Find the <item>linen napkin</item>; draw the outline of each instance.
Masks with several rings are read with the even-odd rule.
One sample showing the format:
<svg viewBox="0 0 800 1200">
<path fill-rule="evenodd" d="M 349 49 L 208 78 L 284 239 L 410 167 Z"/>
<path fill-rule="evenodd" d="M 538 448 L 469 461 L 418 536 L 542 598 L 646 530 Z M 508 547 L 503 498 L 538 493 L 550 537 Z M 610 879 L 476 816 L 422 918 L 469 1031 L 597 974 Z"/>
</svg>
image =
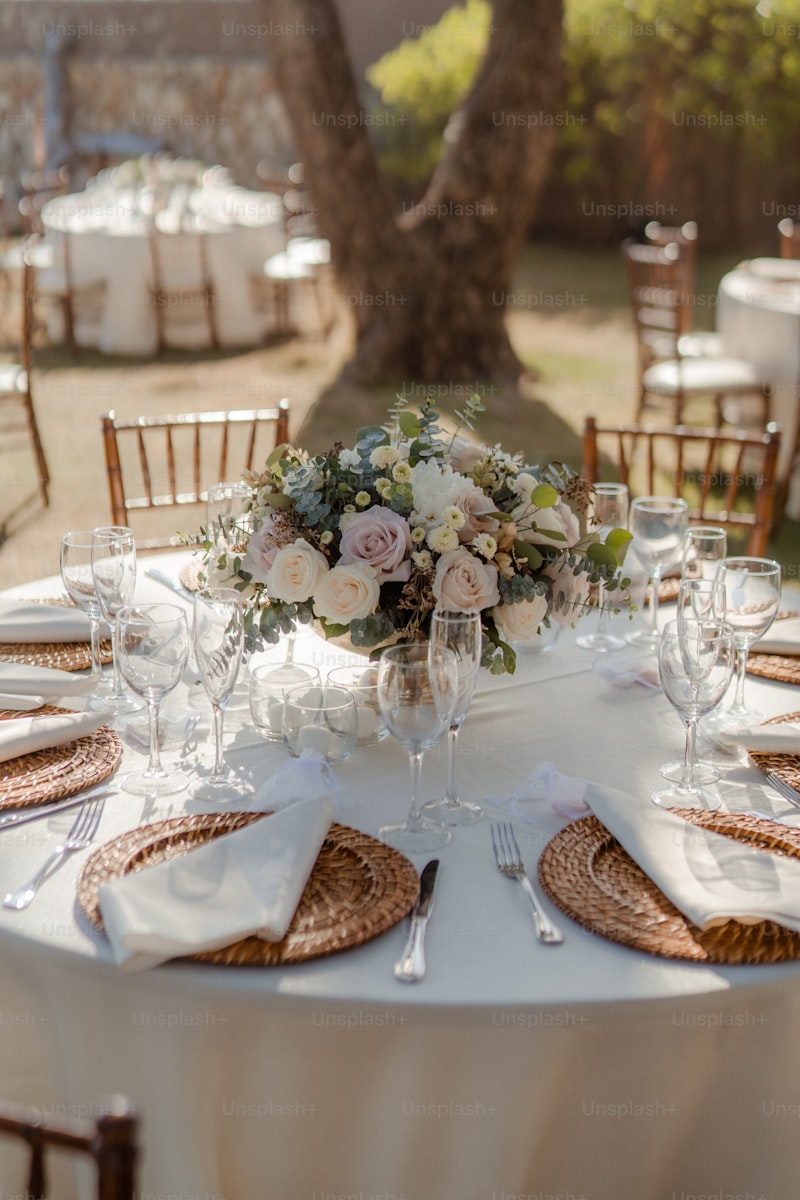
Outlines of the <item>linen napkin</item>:
<svg viewBox="0 0 800 1200">
<path fill-rule="evenodd" d="M 536 821 L 541 815 L 542 806 L 548 807 L 553 811 L 571 820 L 587 815 L 590 811 L 584 797 L 588 781 L 582 778 L 568 776 L 559 772 L 552 762 L 542 762 L 536 766 L 531 774 L 516 793 L 504 798 L 490 798 L 492 803 L 509 807 L 515 817 L 524 821 Z"/>
<path fill-rule="evenodd" d="M 88 673 L 84 674 L 13 662 L 0 662 L 0 693 L 21 696 L 30 695 L 48 699 L 83 694 L 92 688 L 92 679 Z"/>
<path fill-rule="evenodd" d="M 790 656 L 800 656 L 800 617 L 777 618 L 764 636 L 753 643 L 753 653 L 769 653 Z"/>
<path fill-rule="evenodd" d="M 716 730 L 714 736 L 714 741 L 725 747 L 740 747 L 747 750 L 777 753 L 791 755 L 800 755 L 800 724 L 786 722 L 772 725 L 757 725 L 736 731 Z"/>
<path fill-rule="evenodd" d="M 169 861 L 129 874 L 99 888 L 100 908 L 117 965 L 128 971 L 144 970 L 178 956 L 222 948 L 246 936 L 256 935 L 269 941 L 279 941 L 285 936 L 330 824 L 333 810 L 327 797 L 303 801 Z"/>
<path fill-rule="evenodd" d="M 0 643 L 88 642 L 90 638 L 90 628 L 88 616 L 80 609 L 16 599 L 0 601 Z"/>
<path fill-rule="evenodd" d="M 783 858 L 700 828 L 645 800 L 590 782 L 584 795 L 595 815 L 667 897 L 695 925 L 703 930 L 733 919 L 747 924 L 769 919 L 800 933 L 800 862 Z"/>
<path fill-rule="evenodd" d="M 106 719 L 103 714 L 89 713 L 70 713 L 45 716 L 15 717 L 0 722 L 0 762 L 5 762 L 25 754 L 71 742 L 97 729 Z"/>
</svg>

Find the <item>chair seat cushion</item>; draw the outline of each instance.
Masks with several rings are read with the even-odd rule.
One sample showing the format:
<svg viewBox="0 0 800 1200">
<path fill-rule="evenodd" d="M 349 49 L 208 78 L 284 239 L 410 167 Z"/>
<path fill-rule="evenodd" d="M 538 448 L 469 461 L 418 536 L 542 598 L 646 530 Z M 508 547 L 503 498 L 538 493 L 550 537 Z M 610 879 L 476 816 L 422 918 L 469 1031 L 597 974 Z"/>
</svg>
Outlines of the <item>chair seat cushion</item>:
<svg viewBox="0 0 800 1200">
<path fill-rule="evenodd" d="M 709 332 L 697 332 L 683 335 L 678 339 L 678 351 L 682 357 L 723 357 L 724 351 L 724 344 L 721 334 Z"/>
<path fill-rule="evenodd" d="M 678 391 L 724 393 L 735 391 L 761 391 L 763 384 L 751 364 L 739 360 L 722 357 L 690 358 L 655 363 L 644 373 L 642 382 L 645 390 L 674 396 Z"/>
<path fill-rule="evenodd" d="M 18 363 L 0 363 L 0 396 L 23 395 L 27 387 L 27 374 Z"/>
<path fill-rule="evenodd" d="M 294 260 L 285 252 L 281 252 L 267 259 L 263 267 L 263 273 L 269 279 L 277 281 L 305 280 L 314 278 L 314 273 L 311 266 L 306 263 Z"/>
</svg>

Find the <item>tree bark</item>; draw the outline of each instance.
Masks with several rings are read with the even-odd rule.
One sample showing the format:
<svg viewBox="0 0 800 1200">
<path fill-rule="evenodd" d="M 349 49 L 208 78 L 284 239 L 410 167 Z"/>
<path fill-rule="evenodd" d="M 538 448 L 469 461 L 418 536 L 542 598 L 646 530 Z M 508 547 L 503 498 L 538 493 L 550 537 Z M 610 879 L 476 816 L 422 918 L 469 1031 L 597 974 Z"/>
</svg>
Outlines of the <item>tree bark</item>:
<svg viewBox="0 0 800 1200">
<path fill-rule="evenodd" d="M 473 86 L 451 126 L 457 128 L 421 202 L 397 214 L 377 164 L 333 0 L 264 0 L 272 22 L 295 29 L 294 36 L 275 36 L 270 43 L 277 79 L 290 117 L 315 208 L 319 233 L 329 240 L 341 299 L 352 312 L 356 333 L 355 354 L 343 373 L 349 382 L 362 384 L 400 378 L 429 383 L 468 381 L 516 386 L 523 369 L 505 329 L 505 308 L 512 284 L 512 273 L 543 177 L 557 122 L 561 91 L 562 0 L 495 0 L 488 49 Z"/>
</svg>

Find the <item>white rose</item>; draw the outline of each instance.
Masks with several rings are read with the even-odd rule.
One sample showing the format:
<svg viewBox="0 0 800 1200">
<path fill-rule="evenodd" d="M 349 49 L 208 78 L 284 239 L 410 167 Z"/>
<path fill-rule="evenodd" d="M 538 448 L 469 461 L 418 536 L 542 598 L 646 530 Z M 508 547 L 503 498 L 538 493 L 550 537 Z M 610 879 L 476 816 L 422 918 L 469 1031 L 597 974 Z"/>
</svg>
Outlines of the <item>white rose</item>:
<svg viewBox="0 0 800 1200">
<path fill-rule="evenodd" d="M 314 613 L 334 623 L 348 625 L 352 620 L 365 618 L 375 612 L 379 604 L 380 589 L 374 569 L 365 564 L 338 565 L 332 569 L 321 579 L 314 598 Z"/>
<path fill-rule="evenodd" d="M 290 603 L 296 603 L 305 601 L 315 594 L 321 581 L 329 573 L 329 566 L 326 558 L 321 552 L 302 539 L 296 539 L 293 543 L 278 550 L 266 579 L 267 592 L 270 598 Z"/>
<path fill-rule="evenodd" d="M 560 499 L 555 505 L 532 512 L 529 504 L 522 504 L 512 512 L 512 517 L 522 535 L 535 545 L 540 546 L 550 545 L 560 549 L 567 549 L 573 547 L 580 537 L 580 527 L 578 519 L 567 504 Z M 559 540 L 532 528 L 534 524 L 544 530 L 560 533 L 564 536 Z"/>
<path fill-rule="evenodd" d="M 496 625 L 505 640 L 512 643 L 531 641 L 537 637 L 540 625 L 547 613 L 548 604 L 547 597 L 543 595 L 538 595 L 532 600 L 525 600 L 514 603 L 501 605 L 495 608 L 492 614 Z"/>
</svg>

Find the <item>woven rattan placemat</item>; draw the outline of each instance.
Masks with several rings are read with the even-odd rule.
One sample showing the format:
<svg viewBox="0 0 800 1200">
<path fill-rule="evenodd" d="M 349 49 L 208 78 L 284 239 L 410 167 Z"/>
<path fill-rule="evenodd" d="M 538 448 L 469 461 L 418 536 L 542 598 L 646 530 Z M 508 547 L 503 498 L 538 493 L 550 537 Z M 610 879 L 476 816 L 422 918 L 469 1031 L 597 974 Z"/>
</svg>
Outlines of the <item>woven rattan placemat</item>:
<svg viewBox="0 0 800 1200">
<path fill-rule="evenodd" d="M 750 674 L 789 684 L 800 684 L 800 657 L 792 657 L 773 654 L 749 653 L 746 670 Z"/>
<path fill-rule="evenodd" d="M 192 961 L 228 966 L 263 966 L 296 963 L 357 946 L 390 929 L 410 911 L 418 896 L 418 874 L 411 863 L 391 847 L 349 827 L 332 824 L 285 938 L 276 944 L 251 936 L 223 949 L 191 956 Z M 262 817 L 260 813 L 230 813 L 226 814 L 199 814 L 139 827 L 101 846 L 86 863 L 77 884 L 77 903 L 94 927 L 104 931 L 98 898 L 99 886 L 133 871 L 170 859 Z"/>
<path fill-rule="evenodd" d="M 91 646 L 89 642 L 49 642 L 47 643 L 0 643 L 0 662 L 8 661 L 69 671 L 90 670 L 92 665 Z M 112 643 L 109 639 L 100 642 L 100 659 L 105 666 L 113 661 Z M 74 608 L 72 601 L 63 597 L 46 599 L 35 602 L 62 607 Z"/>
<path fill-rule="evenodd" d="M 793 788 L 800 789 L 800 755 L 758 751 L 748 751 L 748 757 L 765 773 L 769 772 L 776 775 Z M 765 724 L 800 723 L 800 712 L 793 712 L 769 719 Z"/>
<path fill-rule="evenodd" d="M 101 727 L 69 743 L 28 753 L 0 764 L 0 810 L 32 806 L 68 797 L 92 786 L 106 778 L 115 770 L 122 756 L 122 745 L 116 733 L 107 726 Z M 65 713 L 71 710 L 50 706 L 44 706 L 36 710 L 36 715 Z M 0 720 L 32 715 L 9 710 L 0 710 Z"/>
<path fill-rule="evenodd" d="M 748 924 L 731 921 L 704 932 L 691 924 L 639 867 L 596 817 L 592 816 L 571 822 L 548 843 L 539 860 L 539 881 L 552 902 L 583 927 L 610 940 L 659 956 L 722 964 L 770 963 L 800 958 L 800 936 L 770 921 Z M 673 809 L 691 823 L 762 849 L 800 858 L 800 831 L 748 816 Z"/>
</svg>

